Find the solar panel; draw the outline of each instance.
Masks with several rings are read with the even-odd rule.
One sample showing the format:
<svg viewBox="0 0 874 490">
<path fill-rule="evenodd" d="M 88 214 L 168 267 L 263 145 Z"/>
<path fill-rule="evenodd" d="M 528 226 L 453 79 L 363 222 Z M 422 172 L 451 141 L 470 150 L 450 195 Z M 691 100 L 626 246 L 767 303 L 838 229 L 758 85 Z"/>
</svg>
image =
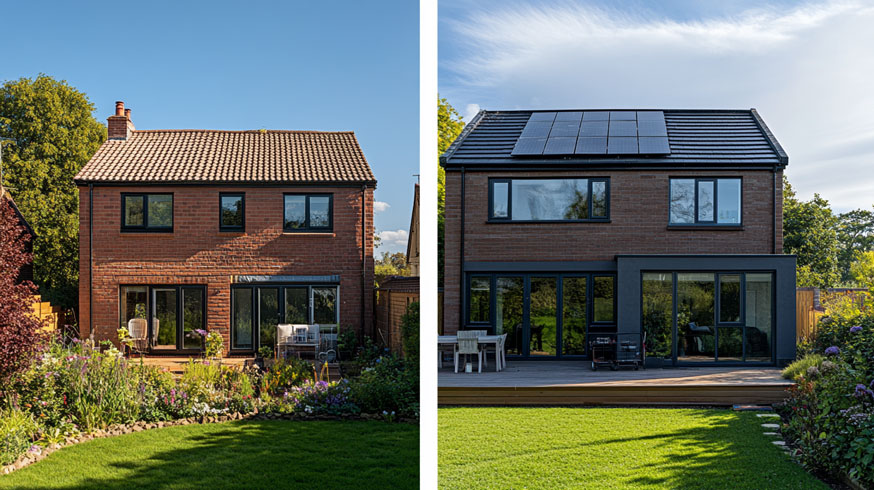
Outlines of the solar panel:
<svg viewBox="0 0 874 490">
<path fill-rule="evenodd" d="M 637 121 L 647 121 L 651 120 L 656 121 L 664 121 L 664 111 L 637 111 Z"/>
<path fill-rule="evenodd" d="M 541 155 L 543 152 L 547 139 L 548 138 L 524 138 L 520 137 L 517 141 L 511 155 Z"/>
<path fill-rule="evenodd" d="M 575 137 L 551 137 L 547 140 L 543 155 L 560 155 L 573 154 L 577 138 Z"/>
<path fill-rule="evenodd" d="M 529 121 L 526 125 L 522 132 L 521 137 L 547 137 L 549 134 L 553 124 L 552 122 L 543 121 L 535 122 L 531 122 Z"/>
<path fill-rule="evenodd" d="M 616 137 L 612 136 L 608 138 L 608 143 L 607 154 L 638 154 L 638 137 Z"/>
<path fill-rule="evenodd" d="M 608 136 L 608 120 L 602 120 L 600 121 L 596 120 L 594 121 L 583 121 L 580 127 L 579 136 Z"/>
<path fill-rule="evenodd" d="M 579 123 L 582 118 L 583 112 L 579 111 L 566 111 L 564 112 L 558 112 L 555 119 L 555 122 L 574 122 Z"/>
<path fill-rule="evenodd" d="M 637 125 L 636 121 L 618 120 L 613 120 L 611 119 L 609 123 L 609 132 L 608 136 L 613 137 L 637 137 Z"/>
<path fill-rule="evenodd" d="M 585 111 L 583 114 L 583 121 L 605 121 L 609 120 L 609 112 L 605 111 Z"/>
<path fill-rule="evenodd" d="M 533 112 L 529 118 L 529 122 L 547 122 L 551 123 L 555 120 L 556 114 L 555 112 Z"/>
<path fill-rule="evenodd" d="M 557 120 L 553 125 L 548 137 L 577 137 L 580 130 L 580 125 L 579 121 L 575 122 L 566 122 Z"/>
<path fill-rule="evenodd" d="M 662 121 L 650 120 L 640 120 L 637 122 L 638 126 L 638 136 L 644 137 L 645 136 L 657 136 L 666 137 L 667 133 L 666 126 L 663 120 Z"/>
<path fill-rule="evenodd" d="M 614 121 L 623 120 L 632 121 L 636 120 L 636 111 L 610 111 L 610 121 Z"/>
<path fill-rule="evenodd" d="M 594 155 L 604 155 L 607 151 L 607 137 L 578 137 L 575 154 Z"/>
<path fill-rule="evenodd" d="M 639 137 L 639 154 L 670 154 L 670 145 L 667 137 Z"/>
</svg>

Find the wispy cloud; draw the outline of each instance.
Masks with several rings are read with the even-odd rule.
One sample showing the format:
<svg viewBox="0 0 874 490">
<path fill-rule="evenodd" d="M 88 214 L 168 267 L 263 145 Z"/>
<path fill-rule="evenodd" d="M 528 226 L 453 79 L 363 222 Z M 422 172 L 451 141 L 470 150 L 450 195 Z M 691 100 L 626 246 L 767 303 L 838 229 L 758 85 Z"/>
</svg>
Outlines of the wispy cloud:
<svg viewBox="0 0 874 490">
<path fill-rule="evenodd" d="M 818 191 L 838 208 L 870 207 L 874 200 L 874 97 L 869 96 L 874 73 L 874 9 L 863 3 L 831 1 L 803 4 L 790 10 L 766 6 L 715 17 L 680 21 L 641 11 L 632 13 L 577 4 L 533 5 L 515 4 L 499 9 L 473 11 L 466 17 L 447 20 L 460 57 L 441 61 L 451 76 L 441 78 L 441 93 L 459 108 L 477 104 L 489 109 L 501 108 L 578 107 L 758 108 L 790 155 L 789 177 L 804 198 Z"/>
<path fill-rule="evenodd" d="M 406 249 L 408 238 L 408 231 L 404 229 L 400 229 L 393 231 L 383 231 L 378 234 L 381 240 L 379 249 L 380 253 L 383 251 L 388 251 L 392 252 L 404 250 Z"/>
<path fill-rule="evenodd" d="M 387 210 L 391 207 L 389 203 L 381 201 L 374 201 L 373 205 L 375 213 L 379 213 L 383 212 Z"/>
</svg>

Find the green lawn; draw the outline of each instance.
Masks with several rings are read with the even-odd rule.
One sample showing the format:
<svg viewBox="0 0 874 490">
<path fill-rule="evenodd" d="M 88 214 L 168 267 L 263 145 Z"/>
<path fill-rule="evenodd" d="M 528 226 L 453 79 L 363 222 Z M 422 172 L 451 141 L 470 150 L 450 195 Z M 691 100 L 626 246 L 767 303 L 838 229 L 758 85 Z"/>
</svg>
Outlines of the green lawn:
<svg viewBox="0 0 874 490">
<path fill-rule="evenodd" d="M 271 488 L 352 488 L 358 489 L 418 488 L 418 428 L 412 425 L 354 421 L 237 421 L 229 423 L 170 427 L 91 441 L 57 451 L 38 463 L 6 476 L 0 476 L 0 488 L 33 489 L 142 488 Z"/>
<path fill-rule="evenodd" d="M 541 408 L 447 408 L 439 410 L 439 481 L 441 489 L 506 488 L 623 488 L 742 489 L 828 489 L 793 462 L 762 433 L 761 420 L 753 414 L 711 409 Z"/>
</svg>

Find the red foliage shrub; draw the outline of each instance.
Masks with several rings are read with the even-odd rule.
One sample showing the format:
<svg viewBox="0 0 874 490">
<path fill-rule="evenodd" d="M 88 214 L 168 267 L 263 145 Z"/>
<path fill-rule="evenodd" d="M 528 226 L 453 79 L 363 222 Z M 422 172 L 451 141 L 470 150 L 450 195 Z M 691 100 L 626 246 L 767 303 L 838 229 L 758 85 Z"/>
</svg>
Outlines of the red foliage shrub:
<svg viewBox="0 0 874 490">
<path fill-rule="evenodd" d="M 32 260 L 31 255 L 25 252 L 26 241 L 32 239 L 19 222 L 15 213 L 7 199 L 0 199 L 0 387 L 7 383 L 14 374 L 27 368 L 47 336 L 42 328 L 45 324 L 33 314 L 32 303 L 36 288 L 29 280 L 16 285 L 20 268 Z"/>
</svg>

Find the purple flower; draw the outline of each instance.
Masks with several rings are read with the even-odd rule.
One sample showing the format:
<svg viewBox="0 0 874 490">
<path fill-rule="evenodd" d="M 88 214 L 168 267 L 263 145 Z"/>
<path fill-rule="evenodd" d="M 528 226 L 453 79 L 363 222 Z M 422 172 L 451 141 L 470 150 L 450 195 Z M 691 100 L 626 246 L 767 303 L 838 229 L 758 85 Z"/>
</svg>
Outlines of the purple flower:
<svg viewBox="0 0 874 490">
<path fill-rule="evenodd" d="M 195 332 L 204 337 L 207 336 L 207 331 L 206 331 L 203 329 L 196 329 Z"/>
<path fill-rule="evenodd" d="M 861 331 L 862 330 L 862 326 L 858 325 L 850 328 L 850 332 L 852 333 L 856 333 Z"/>
<path fill-rule="evenodd" d="M 836 346 L 831 346 L 826 349 L 825 352 L 826 355 L 836 355 L 840 354 L 840 349 Z"/>
</svg>

